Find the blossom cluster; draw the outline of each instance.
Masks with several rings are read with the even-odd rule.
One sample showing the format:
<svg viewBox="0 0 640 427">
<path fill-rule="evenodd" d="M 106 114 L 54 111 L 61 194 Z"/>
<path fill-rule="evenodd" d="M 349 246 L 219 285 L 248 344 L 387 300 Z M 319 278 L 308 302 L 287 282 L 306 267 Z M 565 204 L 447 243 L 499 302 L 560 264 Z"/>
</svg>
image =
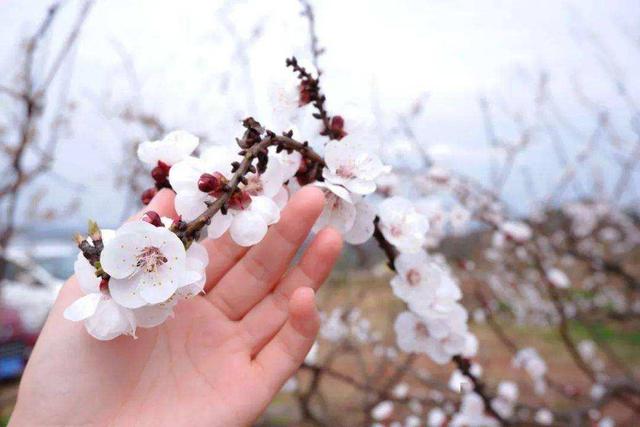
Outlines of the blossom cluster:
<svg viewBox="0 0 640 427">
<path fill-rule="evenodd" d="M 459 286 L 447 266 L 430 259 L 426 252 L 420 251 L 415 253 L 400 253 L 395 262 L 397 274 L 391 281 L 392 290 L 396 296 L 407 303 L 409 310 L 399 314 L 395 323 L 398 345 L 403 351 L 426 353 L 437 363 L 442 364 L 449 362 L 454 355 L 469 357 L 476 355 L 478 345 L 477 340 L 467 327 L 468 312 L 459 302 L 462 296 Z"/>
<path fill-rule="evenodd" d="M 91 243 L 104 245 L 98 262 L 92 265 L 82 252 L 78 254 L 74 267 L 76 279 L 84 295 L 66 309 L 63 316 L 72 321 L 83 321 L 88 333 L 100 340 L 110 340 L 121 335 L 136 335 L 137 327 L 152 328 L 162 323 L 173 314 L 173 309 L 179 299 L 188 299 L 202 292 L 205 282 L 205 269 L 209 261 L 207 252 L 202 245 L 194 241 L 187 250 L 178 237 L 165 226 L 172 221 L 166 218 L 162 221 L 137 220 L 127 223 L 117 230 L 101 230 Z M 151 212 L 145 219 L 153 218 L 160 219 Z"/>
</svg>

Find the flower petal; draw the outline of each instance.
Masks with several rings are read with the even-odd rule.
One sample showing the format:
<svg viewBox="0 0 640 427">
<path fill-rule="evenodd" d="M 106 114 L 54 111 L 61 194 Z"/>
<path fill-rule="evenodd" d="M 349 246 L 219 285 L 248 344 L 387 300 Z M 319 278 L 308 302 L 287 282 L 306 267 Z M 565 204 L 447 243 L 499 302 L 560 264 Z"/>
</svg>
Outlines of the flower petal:
<svg viewBox="0 0 640 427">
<path fill-rule="evenodd" d="M 209 262 L 209 258 L 208 253 L 205 247 L 197 242 L 193 242 L 190 246 L 186 253 L 186 268 L 189 270 L 203 270 L 207 266 Z"/>
<path fill-rule="evenodd" d="M 198 180 L 203 173 L 211 173 L 204 162 L 200 159 L 195 157 L 189 157 L 172 166 L 169 172 L 169 180 L 173 189 L 177 192 L 187 191 L 198 192 Z"/>
<path fill-rule="evenodd" d="M 280 210 L 277 204 L 270 198 L 263 196 L 258 196 L 256 197 L 252 197 L 252 201 L 248 209 L 248 211 L 254 212 L 261 215 L 267 225 L 271 225 L 277 222 L 280 218 Z"/>
<path fill-rule="evenodd" d="M 112 298 L 120 305 L 124 307 L 133 309 L 141 307 L 147 304 L 147 303 L 141 296 L 138 288 L 142 273 L 138 273 L 131 277 L 127 277 L 123 279 L 117 279 L 112 277 L 109 281 L 109 291 Z"/>
<path fill-rule="evenodd" d="M 159 325 L 165 322 L 169 317 L 173 315 L 173 308 L 176 303 L 169 303 L 165 304 L 149 305 L 132 311 L 135 318 L 136 326 L 144 328 L 151 328 Z"/>
<path fill-rule="evenodd" d="M 316 232 L 328 226 L 332 227 L 342 234 L 344 234 L 353 227 L 356 217 L 356 209 L 355 205 L 337 196 L 333 193 L 328 193 L 325 198 L 325 205 L 323 211 L 314 225 L 313 230 Z"/>
<path fill-rule="evenodd" d="M 216 239 L 223 235 L 229 228 L 233 220 L 233 214 L 229 213 L 223 215 L 220 211 L 213 216 L 209 225 L 207 228 L 208 234 L 209 239 Z"/>
<path fill-rule="evenodd" d="M 355 245 L 361 244 L 367 241 L 373 234 L 375 226 L 374 225 L 374 221 L 376 214 L 376 208 L 364 200 L 361 200 L 355 205 L 356 209 L 356 217 L 353 225 L 350 230 L 345 233 L 343 237 L 346 242 Z"/>
<path fill-rule="evenodd" d="M 136 233 L 118 233 L 112 240 L 105 244 L 101 254 L 100 260 L 102 268 L 113 278 L 121 279 L 129 276 L 135 272 L 137 268 L 136 256 L 138 255 L 142 248 L 140 240 L 140 235 Z"/>
<path fill-rule="evenodd" d="M 190 221 L 194 219 L 205 211 L 207 207 L 205 202 L 209 196 L 205 193 L 198 191 L 192 191 L 182 190 L 184 191 L 177 192 L 174 201 L 175 209 L 178 214 L 181 215 L 183 220 Z"/>
<path fill-rule="evenodd" d="M 148 304 L 156 304 L 165 302 L 174 294 L 181 283 L 183 274 L 185 270 L 177 271 L 169 271 L 167 264 L 158 267 L 157 271 L 140 275 L 139 284 L 139 294 Z"/>
<path fill-rule="evenodd" d="M 74 264 L 74 270 L 76 278 L 82 290 L 85 294 L 95 293 L 99 292 L 99 288 L 101 279 L 96 276 L 96 271 L 95 269 L 84 256 L 81 252 L 78 255 Z"/>
<path fill-rule="evenodd" d="M 199 144 L 199 139 L 195 136 L 185 131 L 179 130 L 168 133 L 162 140 L 154 141 L 145 141 L 139 145 L 137 153 L 140 160 L 148 164 L 155 166 L 159 160 L 169 165 L 173 165 L 179 162 L 191 154 Z"/>
<path fill-rule="evenodd" d="M 134 316 L 130 310 L 120 307 L 111 299 L 102 299 L 95 314 L 91 317 L 85 320 L 85 326 L 89 334 L 100 340 L 110 340 L 125 334 L 134 335 L 136 326 Z"/>
<path fill-rule="evenodd" d="M 80 298 L 66 308 L 63 314 L 66 319 L 73 321 L 79 321 L 84 320 L 94 315 L 101 299 L 101 293 L 91 293 Z"/>
<path fill-rule="evenodd" d="M 255 211 L 246 210 L 234 216 L 230 229 L 230 233 L 233 240 L 238 244 L 242 246 L 251 246 L 256 244 L 262 240 L 266 234 L 268 229 L 268 226 L 263 214 Z"/>
<path fill-rule="evenodd" d="M 202 292 L 203 292 L 204 286 L 206 282 L 206 277 L 203 271 L 189 270 L 185 273 L 184 280 L 186 284 L 178 288 L 175 294 L 184 298 L 190 298 Z"/>
</svg>

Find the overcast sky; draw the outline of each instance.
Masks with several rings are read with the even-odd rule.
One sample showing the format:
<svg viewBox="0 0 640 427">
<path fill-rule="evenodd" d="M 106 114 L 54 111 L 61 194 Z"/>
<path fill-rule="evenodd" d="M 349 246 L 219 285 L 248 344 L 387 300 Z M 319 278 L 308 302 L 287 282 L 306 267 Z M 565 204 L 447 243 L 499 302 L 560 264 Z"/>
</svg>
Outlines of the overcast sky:
<svg viewBox="0 0 640 427">
<path fill-rule="evenodd" d="M 513 111 L 530 111 L 539 73 L 546 70 L 551 76 L 550 86 L 560 109 L 585 135 L 567 139 L 567 151 L 574 156 L 595 124 L 594 112 L 582 106 L 575 94 L 577 86 L 601 107 L 612 109 L 623 137 L 630 137 L 629 116 L 602 64 L 618 68 L 633 94 L 639 94 L 637 74 L 640 69 L 640 3 L 632 0 L 518 0 L 427 0 L 363 1 L 316 0 L 318 34 L 327 53 L 320 58 L 330 107 L 354 102 L 367 108 L 377 105 L 388 125 L 425 92 L 429 97 L 417 127 L 422 145 L 438 162 L 488 183 L 488 148 L 477 98 L 486 95 L 497 107 Z M 82 210 L 59 221 L 63 224 L 78 224 L 90 216 L 111 225 L 119 218 L 121 200 L 113 184 L 113 169 L 122 159 L 122 139 L 138 137 L 140 133 L 123 125 L 116 117 L 123 107 L 130 104 L 142 111 L 158 115 L 167 125 L 210 135 L 230 135 L 227 129 L 238 115 L 259 114 L 267 108 L 270 89 L 284 81 L 284 58 L 293 54 L 305 58 L 307 50 L 306 22 L 299 16 L 300 7 L 296 1 L 230 1 L 226 7 L 219 1 L 98 0 L 83 30 L 81 40 L 64 75 L 71 76 L 67 94 L 77 103 L 70 129 L 61 142 L 54 170 L 53 188 L 43 203 L 60 207 L 74 195 L 81 194 Z M 42 17 L 48 2 L 41 0 L 0 0 L 0 83 L 10 85 L 18 69 L 19 43 Z M 557 180 L 557 164 L 550 160 L 551 147 L 542 143 L 529 149 L 517 165 L 526 165 L 541 193 Z M 52 53 L 76 14 L 78 1 L 68 1 L 48 50 Z M 504 194 L 515 206 L 526 202 L 518 173 Z M 585 167 L 599 169 L 609 182 L 614 180 L 602 158 Z M 238 38 L 248 40 L 256 30 L 261 34 L 246 50 L 237 45 Z M 497 120 L 508 137 L 512 131 L 507 121 Z M 0 98 L 0 112 L 7 108 L 6 99 Z M 82 183 L 82 190 L 62 183 Z M 219 90 L 229 88 L 224 97 Z"/>
</svg>

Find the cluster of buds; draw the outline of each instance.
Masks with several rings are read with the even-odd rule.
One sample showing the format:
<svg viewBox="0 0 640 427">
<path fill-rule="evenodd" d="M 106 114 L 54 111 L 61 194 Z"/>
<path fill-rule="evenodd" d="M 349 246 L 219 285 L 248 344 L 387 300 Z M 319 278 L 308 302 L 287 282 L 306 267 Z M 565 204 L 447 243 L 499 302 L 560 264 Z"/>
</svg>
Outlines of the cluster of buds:
<svg viewBox="0 0 640 427">
<path fill-rule="evenodd" d="M 168 179 L 171 166 L 168 165 L 162 161 L 158 161 L 156 166 L 151 170 L 151 176 L 154 181 L 154 186 L 144 191 L 141 197 L 143 204 L 147 205 L 151 200 L 157 193 L 157 192 L 163 188 L 171 188 L 170 184 Z"/>
<path fill-rule="evenodd" d="M 319 134 L 333 140 L 339 140 L 345 137 L 347 134 L 344 127 L 344 118 L 338 115 L 331 117 L 326 110 L 325 105 L 326 97 L 321 93 L 320 89 L 319 76 L 315 77 L 299 64 L 296 58 L 294 57 L 286 59 L 286 66 L 291 67 L 297 74 L 300 81 L 299 88 L 299 106 L 304 106 L 311 103 L 318 112 L 313 113 L 313 117 L 323 122 L 324 127 Z"/>
</svg>

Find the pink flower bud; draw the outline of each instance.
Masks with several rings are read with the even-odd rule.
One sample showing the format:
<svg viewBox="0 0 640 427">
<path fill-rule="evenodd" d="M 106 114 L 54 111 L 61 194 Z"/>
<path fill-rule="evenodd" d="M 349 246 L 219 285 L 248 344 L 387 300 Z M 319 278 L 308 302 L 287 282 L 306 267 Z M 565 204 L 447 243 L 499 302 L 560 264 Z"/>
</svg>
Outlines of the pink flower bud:
<svg viewBox="0 0 640 427">
<path fill-rule="evenodd" d="M 340 140 L 348 134 L 344 129 L 344 119 L 338 115 L 331 118 L 330 123 L 330 128 L 329 130 L 333 138 Z"/>
<path fill-rule="evenodd" d="M 168 165 L 161 161 L 158 161 L 158 165 L 151 170 L 151 175 L 155 182 L 162 187 L 168 186 L 168 177 L 171 166 Z"/>
<path fill-rule="evenodd" d="M 200 191 L 204 192 L 216 197 L 220 195 L 224 186 L 228 181 L 222 174 L 218 172 L 214 172 L 213 174 L 208 174 L 206 173 L 201 175 L 198 182 L 198 187 Z"/>
<path fill-rule="evenodd" d="M 143 221 L 147 222 L 157 227 L 162 227 L 163 225 L 160 215 L 154 211 L 148 211 L 143 215 L 142 220 Z"/>
<path fill-rule="evenodd" d="M 141 200 L 144 205 L 148 205 L 153 198 L 154 198 L 157 193 L 157 189 L 155 188 L 149 188 L 143 192 L 141 196 Z"/>
<path fill-rule="evenodd" d="M 218 179 L 212 174 L 205 173 L 200 176 L 198 183 L 198 187 L 200 191 L 207 193 L 214 191 L 218 188 L 220 184 Z"/>
<path fill-rule="evenodd" d="M 313 88 L 311 84 L 308 80 L 303 80 L 299 86 L 299 101 L 298 103 L 299 107 L 309 104 L 313 100 L 314 96 L 314 92 Z"/>
</svg>

